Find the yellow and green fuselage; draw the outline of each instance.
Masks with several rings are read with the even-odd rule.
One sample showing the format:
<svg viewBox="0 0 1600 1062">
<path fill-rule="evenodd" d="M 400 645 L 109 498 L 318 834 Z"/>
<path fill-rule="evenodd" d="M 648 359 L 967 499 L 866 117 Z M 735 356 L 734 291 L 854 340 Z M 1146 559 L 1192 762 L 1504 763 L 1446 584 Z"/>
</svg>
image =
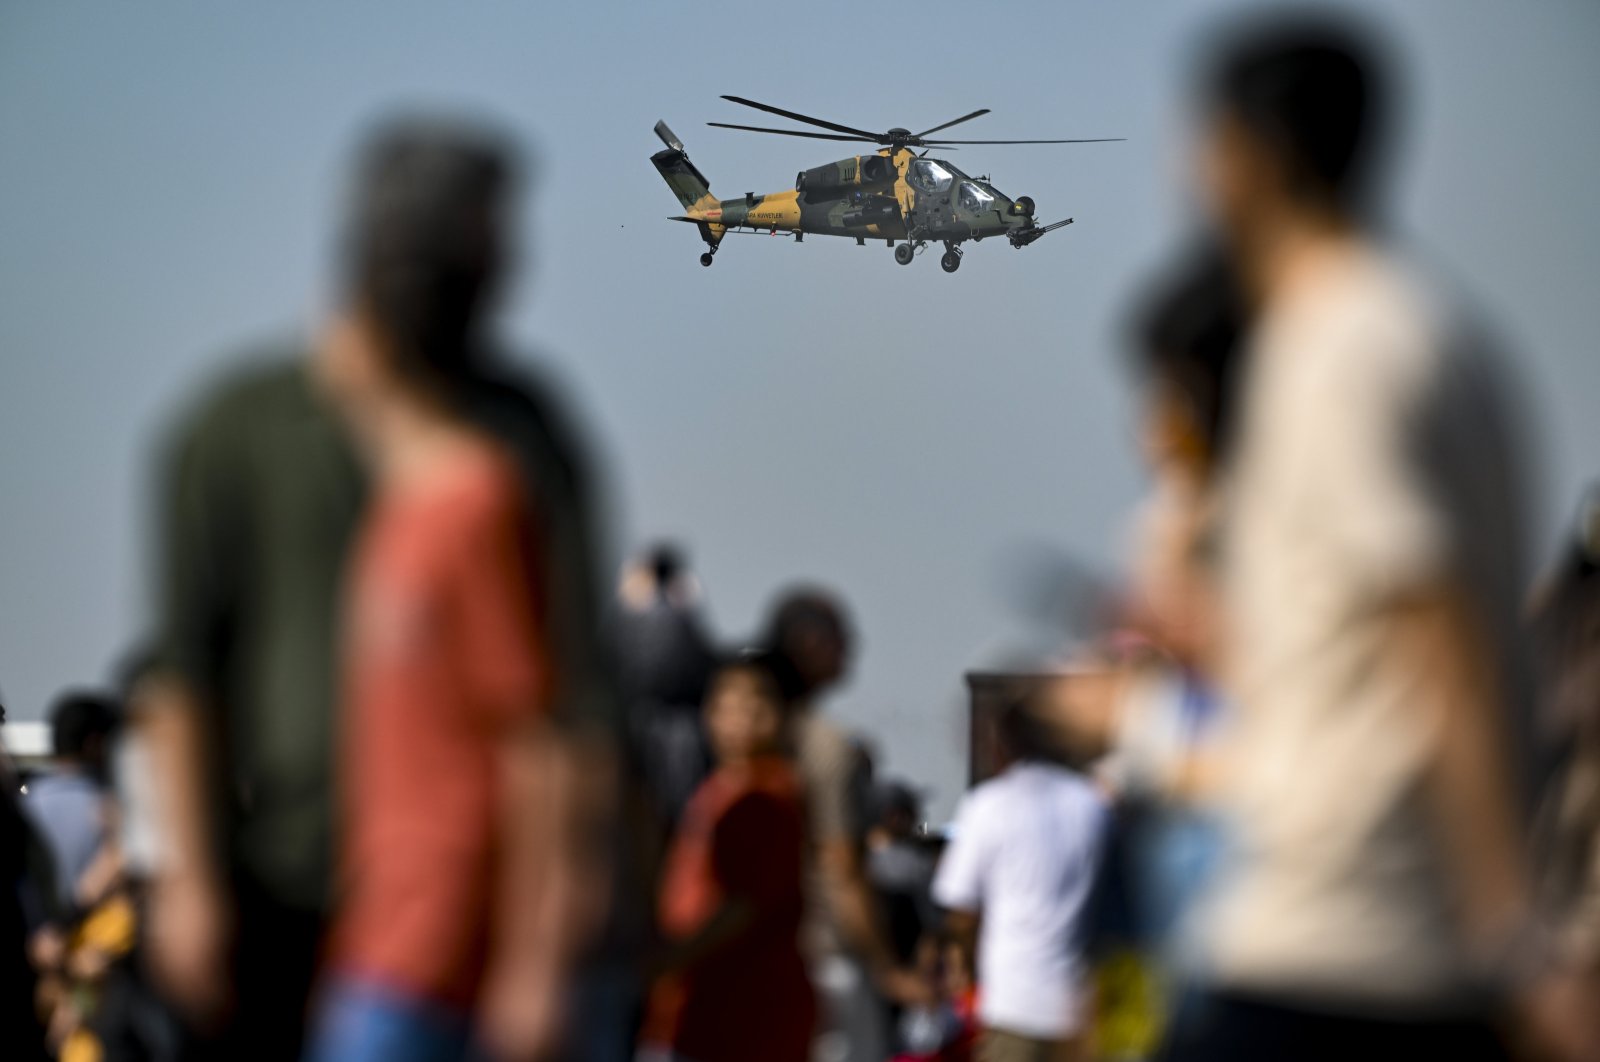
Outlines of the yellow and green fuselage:
<svg viewBox="0 0 1600 1062">
<path fill-rule="evenodd" d="M 735 199 L 717 199 L 681 147 L 670 147 L 653 155 L 652 161 L 678 199 L 685 212 L 673 219 L 696 224 L 710 251 L 701 260 L 707 264 L 726 233 L 733 230 L 839 236 L 893 241 L 942 242 L 953 248 L 964 241 L 1006 235 L 1016 247 L 1026 245 L 1037 232 L 1031 199 L 1012 200 L 981 178 L 969 177 L 944 160 L 920 157 L 907 148 L 885 148 L 873 154 L 852 157 L 799 173 L 794 189 L 762 195 L 750 193 Z"/>
</svg>

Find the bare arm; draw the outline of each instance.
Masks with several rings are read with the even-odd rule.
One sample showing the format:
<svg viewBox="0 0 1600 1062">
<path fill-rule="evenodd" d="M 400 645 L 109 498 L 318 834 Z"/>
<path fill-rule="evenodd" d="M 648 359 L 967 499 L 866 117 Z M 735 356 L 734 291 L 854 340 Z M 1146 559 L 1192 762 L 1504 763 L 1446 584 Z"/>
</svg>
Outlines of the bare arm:
<svg viewBox="0 0 1600 1062">
<path fill-rule="evenodd" d="M 659 972 L 675 972 L 690 969 L 741 936 L 755 923 L 757 906 L 747 898 L 735 896 L 728 898 L 706 922 L 691 936 L 668 946 L 656 964 Z"/>
<path fill-rule="evenodd" d="M 1465 602 L 1447 589 L 1437 588 L 1393 609 L 1393 640 L 1420 677 L 1421 705 L 1435 739 L 1427 775 L 1428 794 L 1438 832 L 1445 845 L 1469 932 L 1476 943 L 1489 948 L 1518 930 L 1531 913 L 1531 890 L 1522 829 L 1516 809 L 1500 695 L 1500 678 L 1487 642 Z"/>
<path fill-rule="evenodd" d="M 507 735 L 501 751 L 501 860 L 495 895 L 497 935 L 493 945 L 482 1010 L 484 1037 L 495 1058 L 542 1059 L 556 1049 L 563 1032 L 565 993 L 571 971 L 601 925 L 612 899 L 610 854 L 607 843 L 615 813 L 616 759 L 603 736 L 567 732 L 543 718 L 521 723 Z"/>
<path fill-rule="evenodd" d="M 495 929 L 482 1005 L 483 1036 L 490 1051 L 499 1059 L 537 1059 L 552 1051 L 560 1034 L 563 981 L 578 934 L 571 914 L 576 904 L 571 831 L 575 805 L 575 773 L 554 727 L 543 718 L 521 722 L 505 736 L 498 756 L 500 857 L 494 895 Z"/>
<path fill-rule="evenodd" d="M 895 1001 L 909 1004 L 917 1002 L 928 994 L 929 988 L 915 972 L 901 967 L 890 945 L 879 915 L 876 901 L 854 844 L 847 838 L 824 838 L 818 843 L 818 857 L 828 904 L 838 930 L 846 946 L 863 961 L 881 991 Z"/>
<path fill-rule="evenodd" d="M 966 969 L 970 971 L 975 968 L 974 960 L 979 922 L 979 917 L 976 912 L 948 909 L 944 916 L 944 927 L 958 950 Z"/>
<path fill-rule="evenodd" d="M 174 676 L 150 681 L 139 723 L 148 736 L 162 850 L 151 899 L 150 954 L 155 973 L 178 1004 L 200 1021 L 216 1018 L 227 1005 L 229 989 L 225 960 L 229 934 L 228 900 L 212 838 L 209 746 L 202 706 L 196 691 Z"/>
</svg>

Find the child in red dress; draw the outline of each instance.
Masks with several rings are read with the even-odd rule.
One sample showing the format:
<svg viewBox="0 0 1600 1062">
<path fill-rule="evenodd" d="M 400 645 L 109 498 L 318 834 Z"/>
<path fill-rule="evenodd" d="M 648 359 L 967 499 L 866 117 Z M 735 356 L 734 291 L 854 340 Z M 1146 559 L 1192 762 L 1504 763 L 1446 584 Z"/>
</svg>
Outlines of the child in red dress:
<svg viewBox="0 0 1600 1062">
<path fill-rule="evenodd" d="M 784 754 L 787 707 L 772 659 L 750 654 L 726 664 L 714 679 L 705 710 L 708 735 L 719 766 L 689 801 L 665 866 L 659 909 L 661 927 L 670 944 L 669 970 L 654 989 L 644 1041 L 688 1062 L 807 1062 L 815 1025 L 815 1002 L 797 940 L 803 907 L 802 864 L 805 831 L 798 778 Z"/>
</svg>

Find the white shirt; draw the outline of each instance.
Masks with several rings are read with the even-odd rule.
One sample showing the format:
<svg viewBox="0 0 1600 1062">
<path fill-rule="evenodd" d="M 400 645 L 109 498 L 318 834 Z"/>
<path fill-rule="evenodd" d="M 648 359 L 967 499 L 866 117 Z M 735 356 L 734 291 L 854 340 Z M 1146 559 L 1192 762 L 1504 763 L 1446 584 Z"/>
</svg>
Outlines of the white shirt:
<svg viewBox="0 0 1600 1062">
<path fill-rule="evenodd" d="M 1224 984 L 1280 994 L 1426 1008 L 1456 997 L 1468 972 L 1442 846 L 1422 785 L 1434 742 L 1416 705 L 1426 674 L 1389 644 L 1386 607 L 1442 583 L 1461 589 L 1488 625 L 1491 646 L 1510 650 L 1518 585 L 1519 511 L 1507 402 L 1491 360 L 1454 315 L 1406 269 L 1373 248 L 1351 248 L 1314 261 L 1266 311 L 1252 338 L 1241 429 L 1224 511 L 1222 576 L 1232 698 L 1238 709 L 1226 799 L 1237 860 L 1225 874 L 1211 921 L 1213 962 Z M 1516 672 L 1508 651 L 1505 675 Z"/>
<path fill-rule="evenodd" d="M 978 956 L 979 1016 L 985 1026 L 1039 1039 L 1064 1039 L 1083 1026 L 1081 921 L 1093 879 L 1106 812 L 1099 792 L 1082 776 L 1059 766 L 1021 762 L 966 795 L 954 822 L 954 837 L 943 856 L 932 887 L 935 901 L 944 908 L 981 913 Z"/>
</svg>

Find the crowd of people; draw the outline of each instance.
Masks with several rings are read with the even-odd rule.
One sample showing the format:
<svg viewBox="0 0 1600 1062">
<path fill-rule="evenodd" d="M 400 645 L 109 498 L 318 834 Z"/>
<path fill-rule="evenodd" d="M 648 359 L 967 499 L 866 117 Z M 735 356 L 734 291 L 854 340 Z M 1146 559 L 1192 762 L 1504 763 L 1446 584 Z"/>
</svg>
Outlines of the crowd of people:
<svg viewBox="0 0 1600 1062">
<path fill-rule="evenodd" d="M 877 775 L 875 749 L 826 710 L 856 648 L 846 597 L 818 584 L 779 588 L 760 630 L 741 638 L 713 633 L 684 550 L 651 546 L 607 585 L 589 456 L 557 397 L 499 353 L 492 310 L 507 279 L 518 159 L 496 131 L 455 119 L 400 117 L 377 129 L 358 155 L 340 248 L 336 310 L 303 349 L 271 349 L 205 393 L 175 423 L 159 458 L 156 600 L 145 641 L 108 692 L 69 690 L 52 709 L 53 763 L 25 778 L 0 763 L 0 1047 L 15 1060 L 655 1060 L 659 1062 L 1086 1062 L 1093 1060 L 1600 1059 L 1600 495 L 1541 581 L 1528 579 L 1523 467 L 1506 363 L 1456 297 L 1382 235 L 1379 158 L 1394 104 L 1383 57 L 1350 25 L 1300 13 L 1219 36 L 1199 78 L 1194 191 L 1206 224 L 1137 303 L 1128 337 L 1150 480 L 1120 605 L 1100 636 L 1021 673 L 985 723 L 998 753 L 945 827 L 925 823 L 917 790 Z"/>
</svg>

